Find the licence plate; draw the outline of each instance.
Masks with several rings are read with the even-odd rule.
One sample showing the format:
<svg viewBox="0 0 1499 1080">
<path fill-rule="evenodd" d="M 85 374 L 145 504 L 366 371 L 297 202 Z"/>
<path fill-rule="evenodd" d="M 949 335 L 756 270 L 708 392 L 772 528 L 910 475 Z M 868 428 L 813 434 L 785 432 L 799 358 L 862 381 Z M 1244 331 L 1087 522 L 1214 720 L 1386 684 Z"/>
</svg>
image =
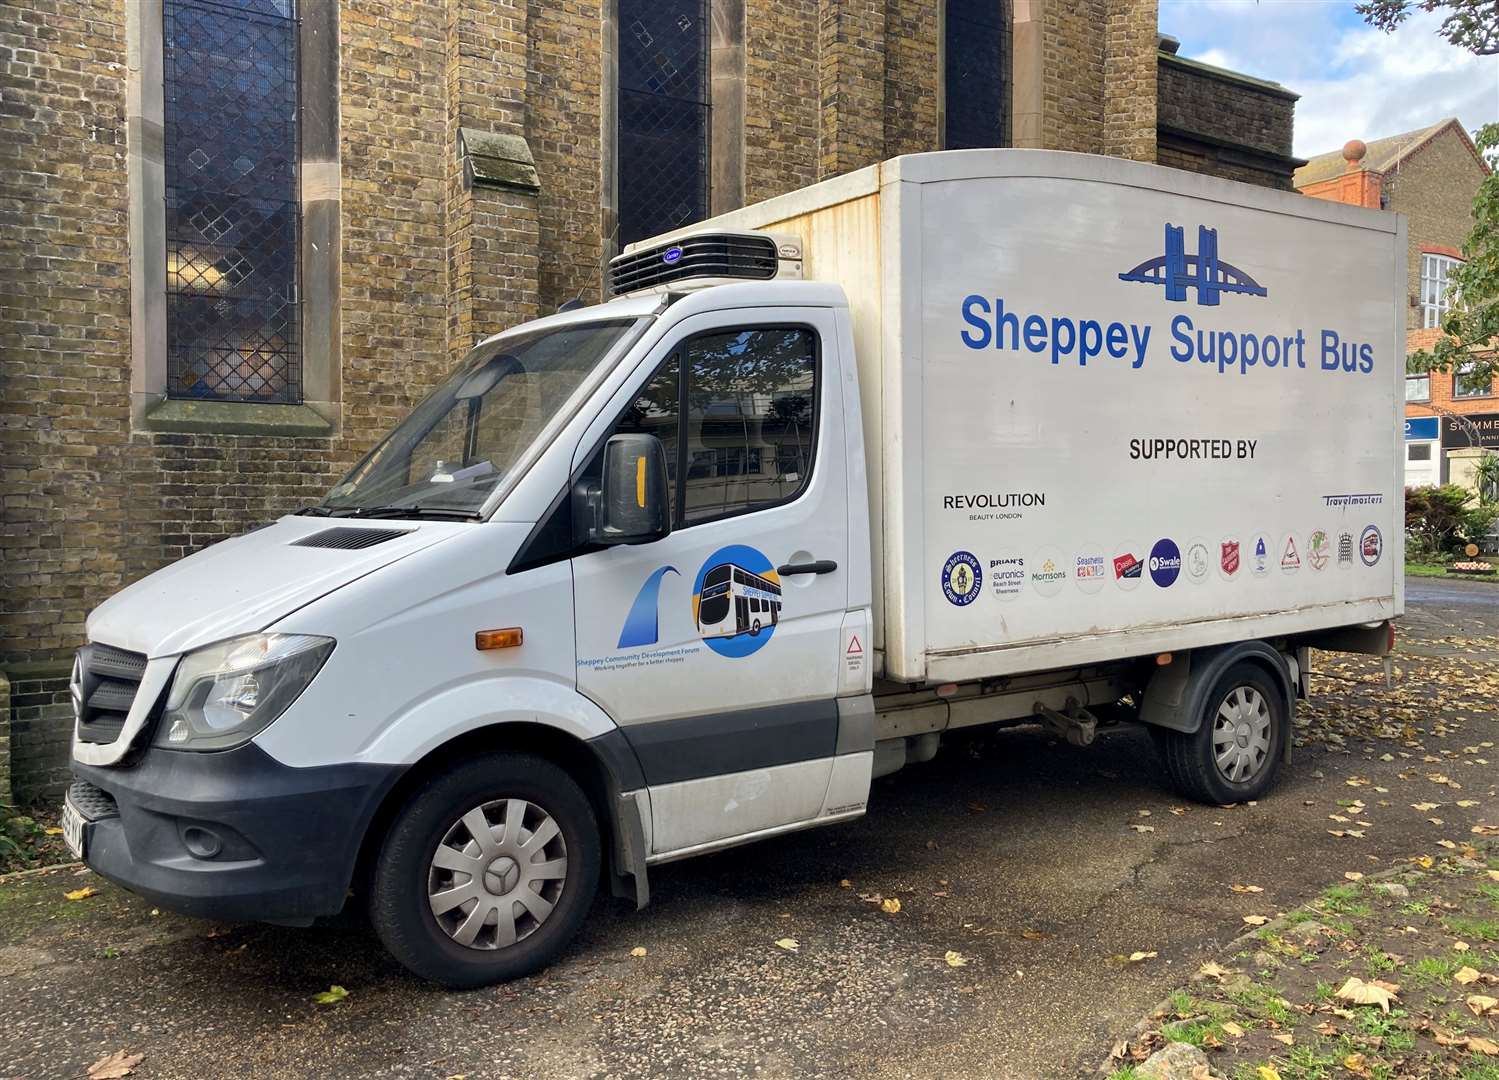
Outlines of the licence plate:
<svg viewBox="0 0 1499 1080">
<path fill-rule="evenodd" d="M 77 809 L 65 799 L 61 820 L 61 826 L 66 844 L 77 859 L 83 859 L 85 854 L 85 821 Z"/>
</svg>

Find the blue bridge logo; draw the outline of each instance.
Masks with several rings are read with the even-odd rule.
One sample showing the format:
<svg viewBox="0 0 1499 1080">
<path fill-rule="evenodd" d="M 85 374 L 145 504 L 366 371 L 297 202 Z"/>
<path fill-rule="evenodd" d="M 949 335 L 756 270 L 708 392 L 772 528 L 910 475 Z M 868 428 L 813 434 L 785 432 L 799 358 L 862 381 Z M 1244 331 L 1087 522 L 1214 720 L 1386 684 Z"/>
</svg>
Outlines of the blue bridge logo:
<svg viewBox="0 0 1499 1080">
<path fill-rule="evenodd" d="M 1239 293 L 1262 297 L 1267 296 L 1267 290 L 1242 271 L 1218 257 L 1217 229 L 1199 226 L 1197 254 L 1186 254 L 1183 228 L 1166 223 L 1165 228 L 1165 254 L 1141 263 L 1126 273 L 1119 274 L 1119 280 L 1165 286 L 1167 301 L 1185 302 L 1188 288 L 1197 289 L 1197 304 L 1205 306 L 1218 306 L 1222 293 Z"/>
</svg>

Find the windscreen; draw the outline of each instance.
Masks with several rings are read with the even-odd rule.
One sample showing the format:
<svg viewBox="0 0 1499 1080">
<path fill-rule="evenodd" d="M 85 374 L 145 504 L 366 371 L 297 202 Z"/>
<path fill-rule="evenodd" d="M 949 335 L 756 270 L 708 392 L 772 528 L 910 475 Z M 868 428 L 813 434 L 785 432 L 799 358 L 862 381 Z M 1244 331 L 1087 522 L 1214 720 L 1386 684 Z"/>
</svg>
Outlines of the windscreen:
<svg viewBox="0 0 1499 1080">
<path fill-rule="evenodd" d="M 512 334 L 476 347 L 457 369 L 357 465 L 320 505 L 329 514 L 381 511 L 383 516 L 399 516 L 399 511 L 475 512 L 518 463 L 544 429 L 636 322 L 629 319 L 593 322 Z"/>
</svg>

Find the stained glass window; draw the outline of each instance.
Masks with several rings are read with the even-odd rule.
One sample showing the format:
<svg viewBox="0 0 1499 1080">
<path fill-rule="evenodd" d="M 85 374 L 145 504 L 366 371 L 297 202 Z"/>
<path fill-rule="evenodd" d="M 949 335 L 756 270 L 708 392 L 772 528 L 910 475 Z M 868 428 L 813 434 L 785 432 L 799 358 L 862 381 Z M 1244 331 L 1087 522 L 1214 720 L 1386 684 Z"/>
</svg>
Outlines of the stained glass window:
<svg viewBox="0 0 1499 1080">
<path fill-rule="evenodd" d="M 1010 56 L 1011 12 L 1009 0 L 948 0 L 945 11 L 945 148 L 954 149 L 1010 146 L 1011 61 Z"/>
<path fill-rule="evenodd" d="M 167 310 L 168 396 L 256 402 L 301 402 L 302 395 L 298 283 L 299 242 L 297 26 L 295 0 L 164 0 L 164 136 Z"/>
<path fill-rule="evenodd" d="M 620 246 L 703 219 L 708 213 L 709 81 L 707 0 L 619 0 L 618 127 L 619 242 Z"/>
</svg>

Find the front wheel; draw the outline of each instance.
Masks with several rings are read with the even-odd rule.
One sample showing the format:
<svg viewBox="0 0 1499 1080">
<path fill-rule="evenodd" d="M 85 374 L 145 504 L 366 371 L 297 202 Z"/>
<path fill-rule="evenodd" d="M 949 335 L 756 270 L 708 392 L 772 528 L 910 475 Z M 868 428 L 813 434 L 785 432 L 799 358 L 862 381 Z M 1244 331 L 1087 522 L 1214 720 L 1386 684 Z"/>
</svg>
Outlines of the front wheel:
<svg viewBox="0 0 1499 1080">
<path fill-rule="evenodd" d="M 1160 730 L 1156 743 L 1172 785 L 1186 797 L 1206 803 L 1228 804 L 1257 799 L 1274 784 L 1290 733 L 1290 718 L 1284 695 L 1271 676 L 1256 664 L 1240 661 L 1222 675 L 1209 693 L 1198 730 L 1192 733 Z"/>
<path fill-rule="evenodd" d="M 586 794 L 570 776 L 551 762 L 530 755 L 493 753 L 477 757 L 432 778 L 415 791 L 387 834 L 376 865 L 370 899 L 371 919 L 386 950 L 415 974 L 453 988 L 469 988 L 526 975 L 549 964 L 575 935 L 593 902 L 600 871 L 600 840 L 596 819 Z"/>
</svg>

